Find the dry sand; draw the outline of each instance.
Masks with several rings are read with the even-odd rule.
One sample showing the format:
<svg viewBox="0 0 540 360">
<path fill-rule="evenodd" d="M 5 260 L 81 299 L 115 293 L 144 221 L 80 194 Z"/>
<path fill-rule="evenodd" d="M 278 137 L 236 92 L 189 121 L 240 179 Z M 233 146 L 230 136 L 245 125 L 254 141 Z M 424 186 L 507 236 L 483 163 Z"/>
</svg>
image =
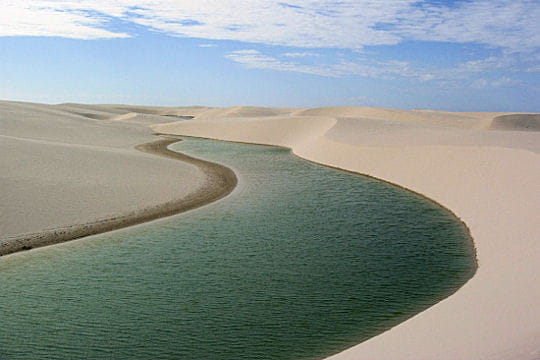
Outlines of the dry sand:
<svg viewBox="0 0 540 360">
<path fill-rule="evenodd" d="M 312 161 L 369 175 L 397 184 L 425 195 L 450 209 L 468 225 L 476 246 L 479 268 L 474 277 L 452 296 L 381 335 L 329 358 L 333 360 L 351 360 L 496 359 L 540 360 L 540 241 L 540 134 L 538 130 L 538 115 L 491 113 L 454 113 L 423 110 L 405 111 L 401 109 L 350 108 L 286 109 L 281 112 L 271 109 L 214 109 L 196 116 L 194 120 L 153 126 L 156 132 L 285 146 L 291 148 L 296 155 Z"/>
<path fill-rule="evenodd" d="M 2 171 L 0 178 L 0 201 L 3 205 L 0 220 L 0 255 L 68 240 L 144 222 L 190 209 L 215 200 L 228 194 L 236 184 L 236 177 L 230 169 L 168 151 L 165 146 L 174 140 L 165 140 L 145 144 L 158 139 L 146 125 L 165 122 L 169 119 L 163 115 L 194 115 L 194 108 L 149 108 L 106 105 L 95 106 L 70 104 L 48 105 L 0 101 L 0 163 Z"/>
</svg>

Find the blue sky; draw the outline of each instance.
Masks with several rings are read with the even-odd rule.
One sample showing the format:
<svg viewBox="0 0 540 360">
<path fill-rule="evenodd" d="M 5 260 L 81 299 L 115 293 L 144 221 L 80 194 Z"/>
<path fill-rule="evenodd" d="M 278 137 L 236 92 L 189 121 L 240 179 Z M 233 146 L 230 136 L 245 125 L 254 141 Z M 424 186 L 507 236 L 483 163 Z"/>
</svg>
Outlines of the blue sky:
<svg viewBox="0 0 540 360">
<path fill-rule="evenodd" d="M 425 1 L 403 0 L 282 0 L 68 0 L 0 0 L 0 99 L 45 102 L 123 103 L 157 105 L 200 105 L 221 106 L 244 105 L 307 107 L 350 105 L 401 108 L 425 108 L 461 111 L 540 111 L 540 0 L 439 0 Z"/>
</svg>

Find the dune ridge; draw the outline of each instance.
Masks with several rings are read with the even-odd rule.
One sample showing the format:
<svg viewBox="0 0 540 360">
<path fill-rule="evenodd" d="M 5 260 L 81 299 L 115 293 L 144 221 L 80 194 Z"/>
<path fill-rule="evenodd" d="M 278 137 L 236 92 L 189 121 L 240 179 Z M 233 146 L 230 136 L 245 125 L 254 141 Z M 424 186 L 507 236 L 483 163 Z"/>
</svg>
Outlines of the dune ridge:
<svg viewBox="0 0 540 360">
<path fill-rule="evenodd" d="M 438 359 L 511 359 L 532 360 L 540 357 L 540 292 L 538 263 L 540 255 L 540 203 L 537 196 L 540 192 L 540 139 L 538 131 L 500 131 L 491 127 L 494 117 L 512 115 L 497 113 L 454 113 L 420 110 L 412 111 L 353 107 L 300 110 L 284 116 L 267 117 L 264 111 L 261 117 L 223 118 L 205 118 L 195 123 L 179 122 L 152 126 L 154 130 L 164 133 L 285 146 L 302 158 L 322 164 L 368 175 L 394 183 L 424 195 L 450 209 L 469 227 L 476 247 L 479 267 L 475 276 L 452 296 L 377 337 L 330 357 L 331 360 Z"/>
<path fill-rule="evenodd" d="M 200 113 L 195 117 L 196 120 L 215 119 L 223 118 L 254 117 L 266 117 L 271 116 L 286 115 L 292 112 L 297 109 L 275 108 L 258 107 L 250 106 L 233 106 L 235 107 L 221 108 L 216 108 L 207 110 Z"/>
</svg>

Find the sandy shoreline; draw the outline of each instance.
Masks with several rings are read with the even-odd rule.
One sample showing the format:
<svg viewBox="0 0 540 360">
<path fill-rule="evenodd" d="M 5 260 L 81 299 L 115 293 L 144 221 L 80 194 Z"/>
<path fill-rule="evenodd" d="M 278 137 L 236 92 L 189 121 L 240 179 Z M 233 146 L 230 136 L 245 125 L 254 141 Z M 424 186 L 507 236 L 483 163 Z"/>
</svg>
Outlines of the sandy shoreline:
<svg viewBox="0 0 540 360">
<path fill-rule="evenodd" d="M 92 235 L 103 233 L 173 215 L 196 208 L 220 199 L 228 195 L 236 187 L 237 181 L 236 176 L 232 170 L 222 165 L 195 158 L 169 150 L 167 146 L 180 140 L 175 139 L 161 139 L 156 141 L 135 146 L 137 150 L 152 154 L 182 161 L 197 166 L 202 170 L 206 177 L 204 184 L 186 197 L 172 200 L 162 204 L 118 215 L 114 217 L 87 223 L 73 225 L 65 227 L 44 230 L 39 232 L 24 234 L 0 239 L 0 256 L 31 249 L 60 243 Z"/>
<path fill-rule="evenodd" d="M 208 109 L 199 107 L 188 108 L 136 107 L 121 105 L 93 105 L 71 104 L 50 105 L 18 102 L 0 101 L 0 165 L 2 172 L 0 179 L 0 202 L 3 206 L 0 221 L 0 255 L 61 242 L 140 223 L 188 210 L 216 200 L 228 194 L 236 186 L 236 177 L 230 169 L 167 150 L 167 145 L 178 140 L 165 138 L 159 141 L 147 125 L 172 121 L 178 112 L 192 116 Z"/>
<path fill-rule="evenodd" d="M 253 116 L 253 108 L 246 117 L 237 109 L 226 109 L 222 116 L 215 110 L 211 117 L 197 117 L 192 121 L 153 126 L 154 130 L 166 133 L 290 147 L 296 155 L 314 162 L 367 175 L 390 182 L 423 195 L 448 208 L 468 225 L 475 243 L 479 267 L 474 277 L 453 295 L 414 317 L 382 334 L 329 358 L 333 360 L 436 359 L 508 359 L 537 360 L 540 355 L 540 290 L 540 241 L 540 200 L 540 132 L 536 131 L 540 115 L 526 116 L 496 113 L 457 113 L 366 108 L 324 108 L 295 111 L 285 116 Z"/>
</svg>

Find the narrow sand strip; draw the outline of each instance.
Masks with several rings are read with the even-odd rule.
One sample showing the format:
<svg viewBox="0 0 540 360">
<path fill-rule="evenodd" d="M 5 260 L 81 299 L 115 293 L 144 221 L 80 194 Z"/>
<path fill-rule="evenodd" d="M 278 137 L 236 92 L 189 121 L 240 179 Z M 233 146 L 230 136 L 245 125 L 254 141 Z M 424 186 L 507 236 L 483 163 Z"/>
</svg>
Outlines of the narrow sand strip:
<svg viewBox="0 0 540 360">
<path fill-rule="evenodd" d="M 144 208 L 118 215 L 113 217 L 86 223 L 51 229 L 47 229 L 39 232 L 23 234 L 0 239 L 0 256 L 34 248 L 41 247 L 118 229 L 173 215 L 196 208 L 220 199 L 231 193 L 237 183 L 237 177 L 232 170 L 222 165 L 195 158 L 169 150 L 167 146 L 178 141 L 177 139 L 162 139 L 156 141 L 136 146 L 137 150 L 151 154 L 178 160 L 198 167 L 205 174 L 205 184 L 187 196 L 169 201 L 156 206 Z"/>
<path fill-rule="evenodd" d="M 327 108 L 295 112 L 290 116 L 238 118 L 197 117 L 192 121 L 154 126 L 154 130 L 164 133 L 285 146 L 302 158 L 322 164 L 368 175 L 394 183 L 422 194 L 451 209 L 469 227 L 476 246 L 479 267 L 475 276 L 452 296 L 383 334 L 329 358 L 333 360 L 478 360 L 540 360 L 540 203 L 540 133 L 522 130 L 537 127 L 538 116 L 517 116 L 496 120 L 496 127 L 505 131 L 489 130 L 494 117 L 508 115 L 496 113 L 453 113 L 430 111 L 412 111 L 366 108 Z"/>
</svg>

